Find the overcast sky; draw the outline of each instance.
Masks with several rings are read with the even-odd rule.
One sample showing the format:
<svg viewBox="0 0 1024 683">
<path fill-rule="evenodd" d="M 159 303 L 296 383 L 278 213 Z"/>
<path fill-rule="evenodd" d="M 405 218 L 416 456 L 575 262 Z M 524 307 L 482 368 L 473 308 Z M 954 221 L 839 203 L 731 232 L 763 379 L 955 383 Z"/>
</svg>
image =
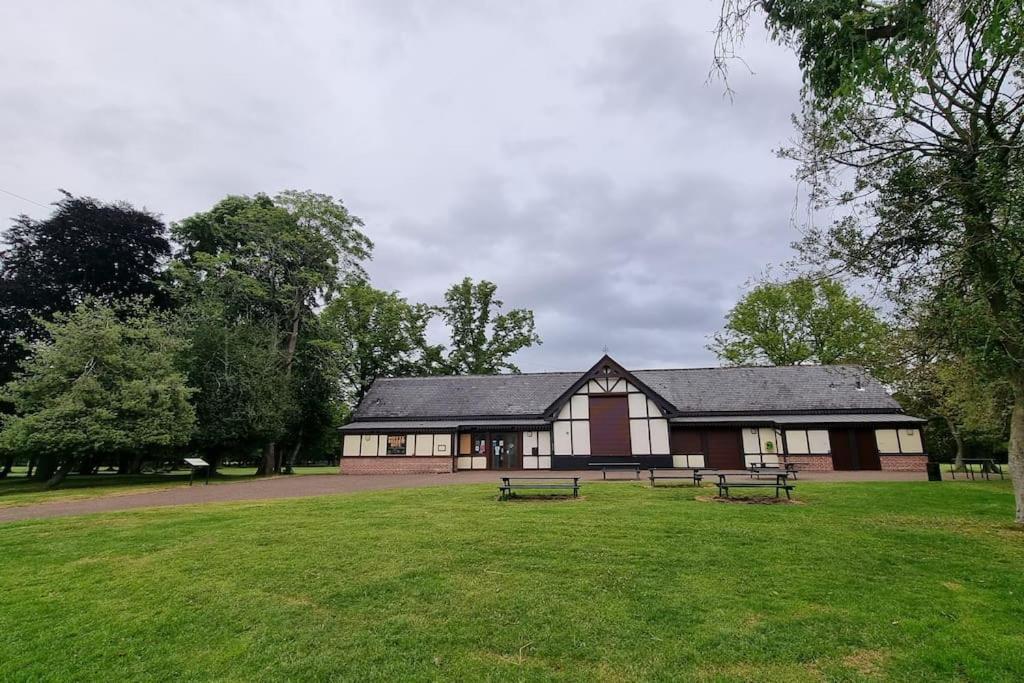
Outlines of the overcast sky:
<svg viewBox="0 0 1024 683">
<path fill-rule="evenodd" d="M 367 0 L 363 2 L 8 2 L 0 28 L 0 188 L 48 205 L 62 186 L 72 192 L 144 206 L 170 222 L 208 208 L 224 195 L 297 188 L 333 194 L 364 220 L 377 249 L 369 270 L 376 287 L 399 290 L 411 300 L 438 304 L 446 287 L 466 275 L 495 281 L 507 306 L 533 308 L 544 344 L 517 357 L 523 371 L 585 369 L 607 348 L 627 368 L 716 365 L 705 344 L 751 278 L 791 257 L 795 190 L 791 165 L 772 154 L 793 135 L 789 115 L 796 109 L 799 79 L 794 57 L 752 32 L 743 53 L 755 74 L 734 69 L 732 103 L 719 82 L 708 83 L 717 0 L 516 2 Z M 0 216 L 45 216 L 49 210 L 0 192 Z"/>
</svg>

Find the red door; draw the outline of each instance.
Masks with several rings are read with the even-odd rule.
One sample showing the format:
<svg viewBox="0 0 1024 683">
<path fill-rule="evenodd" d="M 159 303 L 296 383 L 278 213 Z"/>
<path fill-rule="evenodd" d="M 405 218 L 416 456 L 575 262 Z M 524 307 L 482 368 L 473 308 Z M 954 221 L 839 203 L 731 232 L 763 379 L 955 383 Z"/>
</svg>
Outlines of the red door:
<svg viewBox="0 0 1024 683">
<path fill-rule="evenodd" d="M 874 433 L 873 429 L 858 429 L 856 433 L 855 441 L 857 449 L 858 470 L 881 470 L 881 465 Z"/>
<path fill-rule="evenodd" d="M 631 446 L 629 428 L 628 403 L 626 396 L 590 396 L 589 402 L 590 451 L 593 456 L 631 456 Z"/>
<path fill-rule="evenodd" d="M 853 446 L 851 443 L 851 431 L 847 429 L 833 429 L 829 431 L 833 470 L 846 471 L 856 469 L 855 463 Z"/>
<path fill-rule="evenodd" d="M 716 469 L 735 469 L 742 470 L 746 467 L 742 452 L 740 431 L 738 429 L 719 428 L 706 430 L 707 448 L 707 466 Z"/>
</svg>

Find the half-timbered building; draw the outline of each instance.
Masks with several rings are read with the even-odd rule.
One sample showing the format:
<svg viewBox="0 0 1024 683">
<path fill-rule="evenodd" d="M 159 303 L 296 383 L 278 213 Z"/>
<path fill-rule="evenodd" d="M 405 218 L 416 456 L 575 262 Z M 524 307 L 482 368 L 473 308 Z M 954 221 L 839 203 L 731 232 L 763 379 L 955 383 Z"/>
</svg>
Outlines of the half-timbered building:
<svg viewBox="0 0 1024 683">
<path fill-rule="evenodd" d="M 638 463 L 646 467 L 709 467 L 738 470 L 756 462 L 795 462 L 807 470 L 887 470 L 924 471 L 926 460 L 921 433 L 922 420 L 905 414 L 899 404 L 862 367 L 848 366 L 734 367 L 629 371 L 606 355 L 587 372 L 558 372 L 484 376 L 442 376 L 377 379 L 343 430 L 341 469 L 344 473 L 445 472 L 468 470 L 546 470 L 585 469 L 593 462 Z"/>
</svg>

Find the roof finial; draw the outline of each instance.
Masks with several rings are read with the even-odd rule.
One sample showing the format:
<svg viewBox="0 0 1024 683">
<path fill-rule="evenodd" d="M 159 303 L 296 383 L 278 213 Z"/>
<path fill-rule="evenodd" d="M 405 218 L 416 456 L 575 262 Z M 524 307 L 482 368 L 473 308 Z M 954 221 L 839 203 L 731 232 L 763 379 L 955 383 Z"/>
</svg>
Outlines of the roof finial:
<svg viewBox="0 0 1024 683">
<path fill-rule="evenodd" d="M 606 345 L 604 345 L 602 349 L 603 352 L 606 356 L 609 352 L 609 347 Z"/>
</svg>

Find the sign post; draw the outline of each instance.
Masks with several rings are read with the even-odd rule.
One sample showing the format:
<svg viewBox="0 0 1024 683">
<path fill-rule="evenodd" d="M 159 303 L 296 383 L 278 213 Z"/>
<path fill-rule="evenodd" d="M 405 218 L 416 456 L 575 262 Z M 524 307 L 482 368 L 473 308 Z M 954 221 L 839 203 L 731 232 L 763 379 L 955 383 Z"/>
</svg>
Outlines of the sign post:
<svg viewBox="0 0 1024 683">
<path fill-rule="evenodd" d="M 210 470 L 210 464 L 201 458 L 184 458 L 186 463 L 190 468 L 190 476 L 189 485 L 192 486 L 195 473 L 197 469 L 205 468 L 206 474 L 206 479 L 205 484 L 209 484 Z"/>
</svg>

